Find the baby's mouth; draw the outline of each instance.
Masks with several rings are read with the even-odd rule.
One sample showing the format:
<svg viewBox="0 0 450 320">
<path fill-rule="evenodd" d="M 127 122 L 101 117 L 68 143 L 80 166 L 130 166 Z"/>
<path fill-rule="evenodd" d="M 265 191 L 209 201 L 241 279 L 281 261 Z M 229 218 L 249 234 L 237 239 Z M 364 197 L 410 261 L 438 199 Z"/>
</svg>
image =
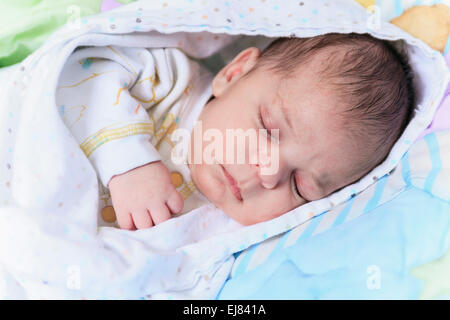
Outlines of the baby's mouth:
<svg viewBox="0 0 450 320">
<path fill-rule="evenodd" d="M 223 165 L 219 164 L 229 185 L 231 191 L 237 200 L 242 202 L 243 201 L 241 193 L 239 188 L 235 180 L 226 170 Z"/>
</svg>

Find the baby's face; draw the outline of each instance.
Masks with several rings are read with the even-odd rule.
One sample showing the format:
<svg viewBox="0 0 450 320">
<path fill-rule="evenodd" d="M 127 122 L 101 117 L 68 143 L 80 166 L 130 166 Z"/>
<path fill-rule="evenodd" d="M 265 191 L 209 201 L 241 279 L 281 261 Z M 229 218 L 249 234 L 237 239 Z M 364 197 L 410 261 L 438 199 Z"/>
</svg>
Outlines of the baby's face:
<svg viewBox="0 0 450 320">
<path fill-rule="evenodd" d="M 355 150 L 348 138 L 344 133 L 345 128 L 338 113 L 340 106 L 337 97 L 320 84 L 315 71 L 327 55 L 319 54 L 291 79 L 282 79 L 271 71 L 258 68 L 244 77 L 254 66 L 259 56 L 259 50 L 254 47 L 245 50 L 239 55 L 216 76 L 213 83 L 213 94 L 215 98 L 206 105 L 199 118 L 196 127 L 201 124 L 203 133 L 213 128 L 224 137 L 223 152 L 223 159 L 214 159 L 216 163 L 189 164 L 193 181 L 200 192 L 237 222 L 248 225 L 272 219 L 281 215 L 309 201 L 320 199 L 360 178 L 365 173 L 354 170 L 356 163 Z M 262 140 L 267 142 L 268 156 L 271 162 L 265 168 L 277 161 L 277 169 L 266 175 L 263 171 L 264 166 L 258 163 L 251 163 L 250 159 L 260 159 L 257 148 L 251 148 L 248 138 L 244 146 L 245 163 L 226 162 L 226 129 L 254 130 L 259 137 L 263 125 L 270 131 L 279 128 L 279 143 L 272 140 L 270 136 L 263 135 Z M 192 134 L 191 139 L 190 156 L 194 159 L 194 153 L 210 154 L 206 149 L 210 142 L 206 142 L 204 137 Z M 274 148 L 278 148 L 277 158 L 272 158 Z M 238 188 L 233 188 L 229 176 L 231 176 Z M 262 117 L 263 124 L 258 120 Z"/>
</svg>

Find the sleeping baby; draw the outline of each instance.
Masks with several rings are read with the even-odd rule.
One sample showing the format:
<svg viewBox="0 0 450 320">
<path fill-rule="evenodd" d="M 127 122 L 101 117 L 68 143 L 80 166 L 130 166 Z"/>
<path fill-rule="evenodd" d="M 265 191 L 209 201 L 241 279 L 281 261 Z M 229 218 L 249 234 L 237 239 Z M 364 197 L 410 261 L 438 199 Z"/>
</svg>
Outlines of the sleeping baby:
<svg viewBox="0 0 450 320">
<path fill-rule="evenodd" d="M 405 58 L 388 43 L 366 34 L 341 34 L 332 33 L 310 38 L 279 38 L 262 51 L 254 47 L 243 50 L 215 76 L 176 48 L 153 49 L 114 47 L 86 47 L 78 49 L 69 58 L 60 76 L 56 100 L 62 118 L 97 172 L 100 183 L 100 193 L 99 224 L 131 230 L 147 228 L 211 202 L 239 224 L 248 225 L 272 219 L 308 202 L 320 199 L 358 180 L 383 161 L 413 115 L 414 95 L 411 70 Z M 229 139 L 231 131 L 245 137 L 240 145 Z M 175 161 L 179 150 L 186 150 L 183 162 Z M 182 144 L 179 134 L 180 130 L 190 133 Z M 242 157 L 243 162 L 227 156 L 231 153 Z M 252 132 L 258 144 L 251 143 Z"/>
</svg>

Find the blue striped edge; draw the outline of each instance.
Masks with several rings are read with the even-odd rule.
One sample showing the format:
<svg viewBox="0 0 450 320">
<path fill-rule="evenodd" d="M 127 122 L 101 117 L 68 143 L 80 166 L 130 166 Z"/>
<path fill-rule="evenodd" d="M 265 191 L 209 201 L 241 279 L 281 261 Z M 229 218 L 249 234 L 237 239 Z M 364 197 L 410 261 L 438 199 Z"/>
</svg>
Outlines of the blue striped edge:
<svg viewBox="0 0 450 320">
<path fill-rule="evenodd" d="M 377 181 L 375 188 L 374 194 L 373 195 L 363 210 L 362 214 L 369 212 L 375 208 L 378 204 L 379 200 L 380 200 L 383 193 L 389 177 L 388 175 L 385 175 Z"/>
<path fill-rule="evenodd" d="M 352 207 L 355 201 L 356 197 L 357 196 L 354 196 L 348 201 L 346 205 L 335 220 L 332 226 L 330 227 L 332 228 L 344 222 Z"/>
<path fill-rule="evenodd" d="M 443 54 L 446 55 L 450 52 L 450 34 L 447 40 L 446 46 L 445 46 Z"/>
<path fill-rule="evenodd" d="M 425 181 L 424 190 L 432 194 L 432 190 L 435 180 L 442 168 L 442 164 L 439 149 L 439 145 L 435 133 L 431 133 L 424 137 L 426 143 L 429 150 L 431 162 L 432 164 L 432 168 Z"/>
<path fill-rule="evenodd" d="M 250 247 L 248 251 L 243 254 L 245 254 L 239 264 L 236 268 L 233 277 L 239 276 L 247 271 L 250 262 L 257 249 L 257 246 L 261 243 L 257 243 Z M 309 224 L 305 230 L 299 235 L 299 237 L 293 245 L 297 244 L 297 242 L 310 237 L 317 227 L 325 215 L 324 213 L 317 215 L 310 220 L 305 222 Z M 277 244 L 270 254 L 266 259 L 272 258 L 276 253 L 282 249 L 283 245 L 286 241 L 291 231 L 287 232 L 279 239 Z"/>
<path fill-rule="evenodd" d="M 233 276 L 235 277 L 240 275 L 241 274 L 245 273 L 249 263 L 251 259 L 254 254 L 256 249 L 259 244 L 259 243 L 252 245 L 247 252 L 243 253 L 244 255 L 241 261 L 237 267 L 236 268 Z"/>
<path fill-rule="evenodd" d="M 402 177 L 407 186 L 410 186 L 411 184 L 410 166 L 409 157 L 409 153 L 405 153 L 401 160 L 402 168 Z"/>
</svg>

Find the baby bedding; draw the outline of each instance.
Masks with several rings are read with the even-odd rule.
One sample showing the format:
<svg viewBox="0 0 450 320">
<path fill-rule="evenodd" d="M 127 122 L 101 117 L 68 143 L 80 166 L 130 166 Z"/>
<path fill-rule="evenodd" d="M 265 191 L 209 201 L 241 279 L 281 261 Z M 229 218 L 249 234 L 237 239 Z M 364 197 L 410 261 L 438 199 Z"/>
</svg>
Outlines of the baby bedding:
<svg viewBox="0 0 450 320">
<path fill-rule="evenodd" d="M 421 133 L 412 147 L 403 157 L 396 174 L 383 177 L 374 185 L 346 203 L 288 232 L 253 246 L 242 252 L 233 267 L 232 273 L 218 297 L 222 299 L 233 298 L 293 299 L 297 298 L 314 299 L 399 299 L 435 299 L 450 298 L 450 284 L 444 280 L 449 278 L 449 218 L 450 210 L 448 193 L 440 198 L 439 190 L 448 189 L 447 183 L 442 183 L 449 175 L 450 91 L 450 85 L 436 112 L 432 123 Z M 413 1 L 376 1 L 377 8 L 384 14 L 383 19 L 389 19 L 401 15 L 403 10 L 411 7 Z M 417 1 L 413 4 L 431 5 L 442 1 Z M 450 70 L 450 52 L 446 57 Z M 375 4 L 367 2 L 366 6 Z M 394 197 L 393 190 L 397 193 Z"/>
<path fill-rule="evenodd" d="M 450 86 L 449 86 L 441 103 L 436 111 L 435 115 L 431 124 L 427 128 L 426 130 L 422 132 L 418 139 L 422 138 L 424 136 L 429 133 L 436 131 L 446 130 L 450 130 Z M 447 65 L 450 69 L 450 51 L 446 56 Z"/>
<path fill-rule="evenodd" d="M 0 292 L 3 298 L 95 298 L 99 299 L 130 298 L 158 299 L 163 298 L 215 298 L 229 275 L 237 252 L 291 230 L 292 234 L 317 221 L 328 221 L 320 228 L 325 230 L 334 213 L 333 208 L 352 205 L 348 218 L 358 216 L 366 194 L 377 194 L 366 206 L 367 211 L 400 195 L 405 186 L 396 184 L 382 192 L 388 173 L 403 175 L 408 182 L 407 167 L 400 167 L 403 157 L 413 142 L 431 121 L 449 80 L 449 75 L 442 55 L 394 26 L 383 23 L 380 30 L 366 24 L 367 12 L 353 1 L 265 1 L 254 7 L 240 1 L 180 1 L 139 1 L 86 19 L 77 30 L 67 26 L 54 33 L 45 44 L 21 63 L 6 70 L 9 81 L 2 84 L 0 128 L 5 130 L 0 136 L 1 185 L 0 196 Z M 377 37 L 395 42 L 399 50 L 407 50 L 416 75 L 419 94 L 416 115 L 386 160 L 361 180 L 323 199 L 306 204 L 274 220 L 246 227 L 240 226 L 215 207 L 209 204 L 152 228 L 133 232 L 106 227 L 98 228 L 96 220 L 98 182 L 95 172 L 59 116 L 54 99 L 54 95 L 59 72 L 70 54 L 76 47 L 114 45 L 128 47 L 177 47 L 196 59 L 209 57 L 242 36 L 313 36 L 328 32 L 368 32 Z M 441 199 L 449 199 L 447 180 L 434 175 L 424 183 Z M 445 144 L 448 138 L 436 136 L 429 144 Z"/>
<path fill-rule="evenodd" d="M 123 4 L 131 2 L 136 0 L 23 0 L 2 0 L 0 4 L 0 67 L 11 65 L 20 62 L 28 55 L 35 50 L 46 40 L 49 35 L 59 27 L 67 23 L 73 26 L 77 26 L 85 16 L 91 15 L 113 9 Z"/>
<path fill-rule="evenodd" d="M 395 18 L 401 16 L 403 12 L 415 6 L 430 6 L 440 4 L 449 5 L 449 0 L 395 0 L 391 1 L 385 0 L 365 1 L 363 0 L 361 4 L 367 7 L 371 5 L 376 5 L 379 10 L 380 18 L 385 21 L 390 21 Z"/>
<path fill-rule="evenodd" d="M 197 189 L 191 179 L 190 171 L 186 164 L 171 160 L 176 151 L 173 147 L 177 141 L 173 134 L 175 130 L 192 131 L 195 122 L 211 95 L 213 74 L 175 48 L 126 48 L 115 46 L 105 47 L 88 47 L 75 51 L 67 61 L 61 73 L 56 91 L 56 104 L 62 118 L 95 170 L 100 180 L 99 184 L 101 203 L 98 214 L 98 226 L 119 227 L 109 190 L 107 187 L 112 177 L 155 161 L 161 160 L 170 173 L 174 185 L 185 202 L 180 215 L 209 202 Z"/>
<path fill-rule="evenodd" d="M 389 175 L 383 176 L 378 182 L 357 196 L 326 213 L 318 216 L 283 234 L 251 247 L 240 254 L 233 266 L 231 274 L 218 297 L 222 299 L 433 299 L 450 299 L 449 270 L 450 264 L 450 196 L 448 183 L 450 175 L 450 131 L 439 131 L 427 135 L 412 146 L 408 153 L 403 156 L 400 165 Z"/>
</svg>

